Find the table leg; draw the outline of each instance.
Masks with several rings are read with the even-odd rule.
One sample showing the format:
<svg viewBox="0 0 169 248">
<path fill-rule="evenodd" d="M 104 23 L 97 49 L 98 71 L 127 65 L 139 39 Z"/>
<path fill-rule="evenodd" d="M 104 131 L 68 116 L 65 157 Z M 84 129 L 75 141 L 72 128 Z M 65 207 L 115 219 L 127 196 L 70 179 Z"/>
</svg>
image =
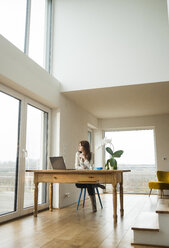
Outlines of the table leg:
<svg viewBox="0 0 169 248">
<path fill-rule="evenodd" d="M 120 208 L 121 216 L 125 215 L 124 214 L 123 201 L 123 183 L 120 183 Z"/>
<path fill-rule="evenodd" d="M 37 217 L 38 209 L 38 183 L 35 183 L 34 196 L 34 217 Z"/>
<path fill-rule="evenodd" d="M 53 211 L 53 183 L 49 183 L 49 210 L 52 211 Z"/>
<path fill-rule="evenodd" d="M 117 184 L 116 184 L 114 185 L 113 186 L 113 213 L 114 221 L 116 224 L 117 220 Z"/>
</svg>

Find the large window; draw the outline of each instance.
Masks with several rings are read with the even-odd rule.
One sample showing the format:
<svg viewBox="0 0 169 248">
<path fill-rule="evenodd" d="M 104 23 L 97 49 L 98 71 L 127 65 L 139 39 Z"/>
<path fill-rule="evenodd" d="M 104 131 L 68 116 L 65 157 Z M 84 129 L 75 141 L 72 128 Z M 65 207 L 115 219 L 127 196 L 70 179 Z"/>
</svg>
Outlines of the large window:
<svg viewBox="0 0 169 248">
<path fill-rule="evenodd" d="M 51 34 L 51 26 L 52 0 L 0 0 L 0 34 L 1 34 L 16 46 L 23 51 L 29 56 L 36 62 L 50 72 L 50 56 Z"/>
<path fill-rule="evenodd" d="M 105 132 L 105 137 L 112 139 L 112 143 L 114 147 L 113 150 L 124 150 L 124 154 L 119 158 L 117 158 L 118 165 L 118 169 L 129 169 L 132 171 L 129 173 L 125 173 L 124 180 L 124 188 L 125 192 L 130 193 L 149 193 L 148 182 L 151 180 L 156 180 L 156 166 L 155 159 L 154 130 L 149 129 L 147 130 L 141 130 L 121 131 L 117 131 Z M 105 155 L 106 161 L 108 158 L 108 154 L 106 151 Z"/>
<path fill-rule="evenodd" d="M 8 220 L 33 211 L 34 191 L 33 174 L 25 172 L 26 169 L 47 169 L 48 143 L 48 135 L 49 109 L 44 106 L 29 99 L 12 90 L 0 85 L 0 114 L 1 118 L 0 125 L 0 222 Z M 46 184 L 39 184 L 39 209 L 45 208 L 48 206 L 47 199 Z"/>
</svg>

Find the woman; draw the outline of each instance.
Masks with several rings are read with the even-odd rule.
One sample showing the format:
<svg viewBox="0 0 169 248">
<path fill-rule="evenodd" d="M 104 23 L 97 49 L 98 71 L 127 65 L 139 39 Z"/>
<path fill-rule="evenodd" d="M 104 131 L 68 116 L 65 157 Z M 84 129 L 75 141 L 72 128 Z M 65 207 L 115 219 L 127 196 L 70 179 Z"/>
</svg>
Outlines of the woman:
<svg viewBox="0 0 169 248">
<path fill-rule="evenodd" d="M 75 167 L 77 170 L 80 169 L 93 169 L 92 153 L 90 151 L 90 146 L 88 141 L 81 141 L 79 144 L 78 148 L 78 152 L 76 153 L 75 160 Z"/>
<path fill-rule="evenodd" d="M 77 170 L 92 169 L 93 169 L 92 156 L 91 152 L 90 151 L 90 146 L 88 141 L 81 141 L 79 144 L 78 148 L 78 152 L 76 153 L 75 160 L 75 167 Z M 79 188 L 87 188 L 88 194 L 89 194 L 92 205 L 93 212 L 95 212 L 97 211 L 96 202 L 95 193 L 95 189 L 94 189 L 96 185 L 90 184 L 76 184 L 76 187 Z"/>
</svg>

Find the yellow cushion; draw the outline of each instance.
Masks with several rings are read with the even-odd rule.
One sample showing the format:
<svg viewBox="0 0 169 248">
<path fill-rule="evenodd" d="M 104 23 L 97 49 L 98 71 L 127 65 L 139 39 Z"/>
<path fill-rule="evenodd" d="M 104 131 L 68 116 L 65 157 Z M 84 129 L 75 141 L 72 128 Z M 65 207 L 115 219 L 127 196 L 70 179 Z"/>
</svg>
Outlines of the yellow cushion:
<svg viewBox="0 0 169 248">
<path fill-rule="evenodd" d="M 150 181 L 148 184 L 149 188 L 152 189 L 169 189 L 169 183 L 162 181 Z"/>
</svg>

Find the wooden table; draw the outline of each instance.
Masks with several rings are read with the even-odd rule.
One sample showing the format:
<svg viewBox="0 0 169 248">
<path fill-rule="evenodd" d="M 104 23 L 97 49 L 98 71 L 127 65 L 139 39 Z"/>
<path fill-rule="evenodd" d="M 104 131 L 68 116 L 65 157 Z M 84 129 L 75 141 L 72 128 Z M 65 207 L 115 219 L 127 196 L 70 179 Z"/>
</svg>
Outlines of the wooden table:
<svg viewBox="0 0 169 248">
<path fill-rule="evenodd" d="M 53 200 L 53 183 L 69 183 L 73 184 L 77 183 L 88 184 L 95 184 L 99 183 L 104 184 L 112 184 L 113 190 L 113 213 L 114 221 L 117 222 L 117 185 L 119 182 L 120 188 L 120 209 L 121 215 L 122 217 L 124 213 L 123 204 L 123 173 L 126 172 L 130 172 L 130 170 L 26 170 L 26 172 L 33 172 L 34 174 L 34 182 L 35 186 L 34 195 L 34 216 L 37 217 L 38 209 L 38 185 L 40 182 L 45 183 L 49 183 L 49 209 L 51 212 L 53 208 L 52 204 Z"/>
</svg>

